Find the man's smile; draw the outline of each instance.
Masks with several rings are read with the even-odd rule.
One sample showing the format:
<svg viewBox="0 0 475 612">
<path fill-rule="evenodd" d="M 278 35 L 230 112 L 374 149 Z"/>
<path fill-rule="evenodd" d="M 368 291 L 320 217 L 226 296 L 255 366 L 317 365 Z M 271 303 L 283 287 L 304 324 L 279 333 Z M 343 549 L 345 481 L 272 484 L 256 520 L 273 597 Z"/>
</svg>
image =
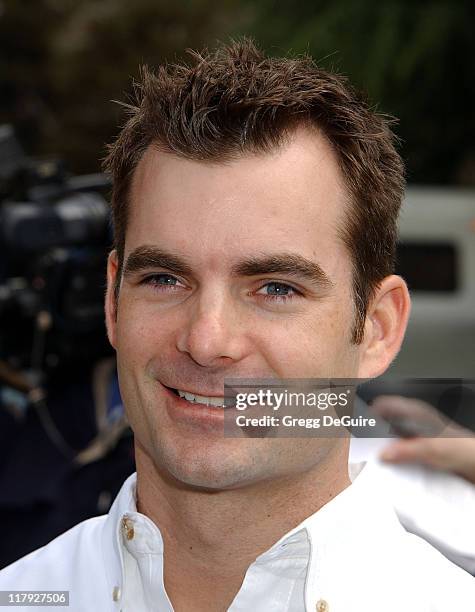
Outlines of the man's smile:
<svg viewBox="0 0 475 612">
<path fill-rule="evenodd" d="M 215 408 L 224 408 L 224 396 L 209 396 L 193 393 L 179 389 L 172 389 L 179 397 L 193 404 L 198 404 Z"/>
</svg>

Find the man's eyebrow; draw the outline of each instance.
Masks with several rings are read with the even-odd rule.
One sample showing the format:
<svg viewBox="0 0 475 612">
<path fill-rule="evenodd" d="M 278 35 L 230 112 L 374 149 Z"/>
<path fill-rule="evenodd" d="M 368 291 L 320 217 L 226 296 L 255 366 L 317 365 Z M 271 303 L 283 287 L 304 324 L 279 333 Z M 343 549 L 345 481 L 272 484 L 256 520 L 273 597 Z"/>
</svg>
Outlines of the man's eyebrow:
<svg viewBox="0 0 475 612">
<path fill-rule="evenodd" d="M 233 267 L 233 273 L 237 275 L 250 276 L 267 274 L 282 273 L 308 280 L 321 287 L 329 289 L 333 287 L 333 283 L 321 267 L 320 265 L 300 255 L 283 253 L 283 254 L 264 255 L 259 257 L 252 257 L 240 262 Z"/>
<path fill-rule="evenodd" d="M 333 283 L 319 264 L 297 254 L 282 253 L 269 255 L 256 256 L 240 261 L 232 267 L 232 273 L 237 276 L 253 276 L 280 273 L 308 280 L 321 287 L 329 289 L 333 287 Z M 172 253 L 167 252 L 157 247 L 141 246 L 133 250 L 127 258 L 123 273 L 124 277 L 155 268 L 161 268 L 180 275 L 191 276 L 193 272 L 191 265 L 184 259 Z"/>
<path fill-rule="evenodd" d="M 162 268 L 180 275 L 191 275 L 192 269 L 190 265 L 184 260 L 176 255 L 167 252 L 156 247 L 144 246 L 140 246 L 133 250 L 128 256 L 125 264 L 123 273 L 124 277 L 136 273 L 145 271 L 154 268 Z"/>
</svg>

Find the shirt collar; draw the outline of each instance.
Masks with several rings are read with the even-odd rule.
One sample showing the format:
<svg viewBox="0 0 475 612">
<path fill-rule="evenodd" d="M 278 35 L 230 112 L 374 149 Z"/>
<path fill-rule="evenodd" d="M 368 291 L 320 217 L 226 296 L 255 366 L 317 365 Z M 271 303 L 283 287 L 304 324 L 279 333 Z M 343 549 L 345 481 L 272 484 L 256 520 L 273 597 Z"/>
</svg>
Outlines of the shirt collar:
<svg viewBox="0 0 475 612">
<path fill-rule="evenodd" d="M 287 578 L 289 571 L 301 572 L 306 570 L 305 597 L 307 610 L 314 610 L 316 600 L 329 595 L 332 588 L 329 573 L 337 567 L 341 576 L 353 572 L 361 561 L 360 551 L 367 551 L 366 558 L 371 558 L 372 539 L 367 534 L 381 531 L 387 535 L 395 530 L 399 533 L 402 529 L 394 512 L 375 494 L 373 476 L 376 461 L 366 465 L 351 485 L 341 492 L 321 508 L 283 536 L 265 552 L 258 556 L 252 566 L 263 566 L 274 573 L 283 572 Z M 158 527 L 147 517 L 137 512 L 136 501 L 136 474 L 132 474 L 125 482 L 111 508 L 105 525 L 103 546 L 106 551 L 113 541 L 113 554 L 106 565 L 110 581 L 111 591 L 119 589 L 124 594 L 127 590 L 127 554 L 131 554 L 135 559 L 148 555 L 163 555 L 163 541 Z M 158 582 L 162 579 L 162 596 L 166 597 L 163 587 L 163 578 L 157 575 Z M 156 589 L 156 584 L 148 586 Z"/>
</svg>

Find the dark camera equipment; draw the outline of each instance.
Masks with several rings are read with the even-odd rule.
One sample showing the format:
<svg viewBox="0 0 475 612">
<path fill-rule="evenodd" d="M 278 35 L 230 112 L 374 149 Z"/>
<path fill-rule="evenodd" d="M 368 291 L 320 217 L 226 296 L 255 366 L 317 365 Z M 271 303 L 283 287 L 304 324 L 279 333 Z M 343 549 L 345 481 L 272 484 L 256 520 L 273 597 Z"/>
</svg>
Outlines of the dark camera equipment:
<svg viewBox="0 0 475 612">
<path fill-rule="evenodd" d="M 67 175 L 63 163 L 54 159 L 35 161 L 25 156 L 10 126 L 2 125 L 0 132 L 0 380 L 21 391 L 27 386 L 39 387 L 52 377 L 91 363 L 111 353 L 105 333 L 103 303 L 105 284 L 105 265 L 112 238 L 108 207 L 105 197 L 111 183 L 101 174 L 75 177 Z"/>
</svg>

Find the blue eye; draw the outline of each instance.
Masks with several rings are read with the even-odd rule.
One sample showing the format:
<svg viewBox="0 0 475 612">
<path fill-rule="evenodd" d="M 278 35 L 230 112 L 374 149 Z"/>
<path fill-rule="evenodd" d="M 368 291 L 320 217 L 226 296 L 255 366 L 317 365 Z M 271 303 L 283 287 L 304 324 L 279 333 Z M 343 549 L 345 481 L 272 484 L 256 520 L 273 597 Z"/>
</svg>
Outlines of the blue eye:
<svg viewBox="0 0 475 612">
<path fill-rule="evenodd" d="M 289 285 L 284 283 L 278 282 L 268 282 L 259 290 L 258 295 L 263 295 L 263 297 L 266 301 L 283 302 L 288 301 L 301 294 L 297 290 Z M 261 291 L 265 291 L 265 294 L 260 293 Z"/>
<path fill-rule="evenodd" d="M 143 279 L 140 284 L 144 284 L 160 290 L 165 289 L 169 287 L 177 287 L 178 280 L 173 276 L 169 274 L 163 273 L 157 273 L 149 276 Z"/>
<path fill-rule="evenodd" d="M 281 296 L 283 295 L 287 296 L 292 291 L 292 287 L 281 283 L 272 282 L 266 285 L 267 289 L 267 295 Z"/>
</svg>

